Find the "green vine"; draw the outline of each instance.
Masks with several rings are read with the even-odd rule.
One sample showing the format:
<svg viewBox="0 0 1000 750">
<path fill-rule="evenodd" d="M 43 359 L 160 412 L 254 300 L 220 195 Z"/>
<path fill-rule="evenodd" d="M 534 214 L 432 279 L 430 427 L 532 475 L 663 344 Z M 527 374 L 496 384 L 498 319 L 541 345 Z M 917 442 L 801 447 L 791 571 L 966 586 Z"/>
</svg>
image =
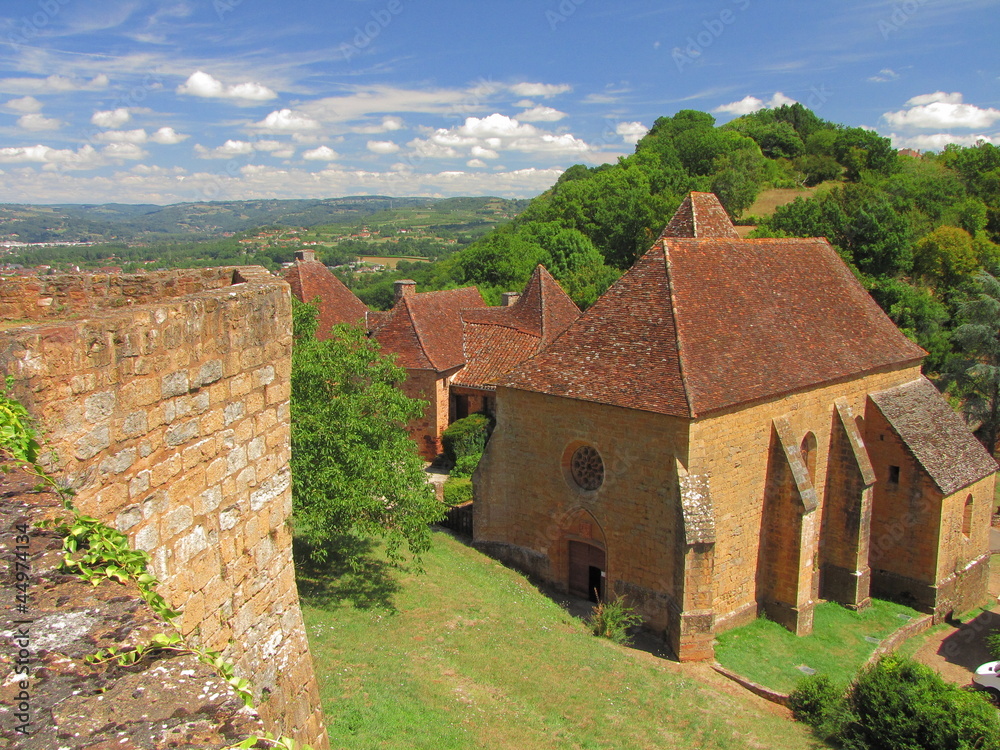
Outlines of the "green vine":
<svg viewBox="0 0 1000 750">
<path fill-rule="evenodd" d="M 73 490 L 63 486 L 38 463 L 41 448 L 31 416 L 23 405 L 9 394 L 14 379 L 8 376 L 0 393 L 0 449 L 25 471 L 40 481 L 35 490 L 50 490 L 56 494 L 72 517 L 41 522 L 39 527 L 53 529 L 63 537 L 63 571 L 75 573 L 95 586 L 108 579 L 123 583 L 134 580 L 142 597 L 152 609 L 174 628 L 174 632 L 153 635 L 149 643 L 121 651 L 112 645 L 84 658 L 87 663 L 100 664 L 113 661 L 124 667 L 164 652 L 190 653 L 215 670 L 239 695 L 245 706 L 253 708 L 253 697 L 249 681 L 236 675 L 234 664 L 218 652 L 196 646 L 186 641 L 174 622 L 181 613 L 170 608 L 166 601 L 155 589 L 159 582 L 148 570 L 149 556 L 145 551 L 132 549 L 125 535 L 94 518 L 81 514 L 72 504 Z M 262 743 L 277 750 L 312 750 L 309 746 L 298 745 L 291 739 L 266 733 L 262 736 L 252 736 L 226 750 L 258 747 Z M 1 470 L 8 472 L 12 467 L 4 465 Z"/>
</svg>

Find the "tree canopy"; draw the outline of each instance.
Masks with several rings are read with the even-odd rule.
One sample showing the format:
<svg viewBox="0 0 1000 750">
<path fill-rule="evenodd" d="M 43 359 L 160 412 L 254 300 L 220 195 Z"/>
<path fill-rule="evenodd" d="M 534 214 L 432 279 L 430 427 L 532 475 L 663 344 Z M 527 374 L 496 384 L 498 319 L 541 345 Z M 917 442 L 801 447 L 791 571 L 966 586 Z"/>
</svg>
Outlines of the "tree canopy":
<svg viewBox="0 0 1000 750">
<path fill-rule="evenodd" d="M 314 559 L 324 560 L 338 540 L 351 535 L 384 537 L 390 558 L 401 561 L 403 546 L 417 558 L 430 547 L 429 524 L 441 519 L 442 509 L 426 479 L 421 459 L 403 426 L 422 412 L 423 402 L 408 398 L 395 386 L 407 377 L 358 326 L 335 325 L 331 339 L 316 341 L 317 312 L 313 305 L 294 303 L 294 331 L 291 382 L 293 516 L 297 538 L 306 542 Z"/>
</svg>

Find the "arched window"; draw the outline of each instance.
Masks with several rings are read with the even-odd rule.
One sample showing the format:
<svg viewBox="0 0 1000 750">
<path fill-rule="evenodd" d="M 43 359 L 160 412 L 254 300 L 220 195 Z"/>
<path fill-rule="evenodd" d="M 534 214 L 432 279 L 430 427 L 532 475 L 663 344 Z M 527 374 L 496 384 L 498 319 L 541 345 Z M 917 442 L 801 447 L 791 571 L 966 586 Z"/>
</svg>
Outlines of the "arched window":
<svg viewBox="0 0 1000 750">
<path fill-rule="evenodd" d="M 962 532 L 965 539 L 969 539 L 971 535 L 974 503 L 973 497 L 970 493 L 965 502 L 963 518 Z"/>
<path fill-rule="evenodd" d="M 808 473 L 811 482 L 815 482 L 815 477 L 817 453 L 817 439 L 812 431 L 806 433 L 800 446 L 800 451 Z"/>
</svg>

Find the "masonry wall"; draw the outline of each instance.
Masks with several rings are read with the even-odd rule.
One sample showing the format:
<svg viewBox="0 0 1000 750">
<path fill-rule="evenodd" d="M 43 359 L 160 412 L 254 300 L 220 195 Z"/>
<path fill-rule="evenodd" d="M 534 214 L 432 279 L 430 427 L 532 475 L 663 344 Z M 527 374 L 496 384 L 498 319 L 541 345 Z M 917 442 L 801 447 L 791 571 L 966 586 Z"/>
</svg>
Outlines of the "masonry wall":
<svg viewBox="0 0 1000 750">
<path fill-rule="evenodd" d="M 407 396 L 427 402 L 423 415 L 406 425 L 410 436 L 417 444 L 419 452 L 427 460 L 432 462 L 442 450 L 440 435 L 449 425 L 449 395 L 448 376 L 452 373 L 438 373 L 432 370 L 414 369 L 407 369 L 407 378 L 400 388 Z"/>
<path fill-rule="evenodd" d="M 82 316 L 96 286 L 108 292 L 93 303 L 90 316 L 60 321 L 54 314 L 38 325 L 0 332 L 0 369 L 17 379 L 15 393 L 42 423 L 50 451 L 45 460 L 77 489 L 77 508 L 127 532 L 134 546 L 152 554 L 152 571 L 162 582 L 161 593 L 184 613 L 180 628 L 209 648 L 223 651 L 255 686 L 258 709 L 269 728 L 324 749 L 327 745 L 316 683 L 298 603 L 287 520 L 291 511 L 289 448 L 290 297 L 287 285 L 258 268 L 228 269 L 155 276 L 127 276 L 104 280 L 79 276 L 26 281 L 17 295 L 5 281 L 0 297 L 20 300 L 8 313 L 21 320 L 33 306 L 51 310 L 59 299 L 67 316 Z"/>
<path fill-rule="evenodd" d="M 820 505 L 815 512 L 821 517 L 832 431 L 837 417 L 834 401 L 843 396 L 854 415 L 863 415 L 867 394 L 910 381 L 919 376 L 919 367 L 874 374 L 848 382 L 834 384 L 743 408 L 737 408 L 698 420 L 692 426 L 689 470 L 691 474 L 708 475 L 718 534 L 715 551 L 715 592 L 714 605 L 717 629 L 737 626 L 755 618 L 758 613 L 757 581 L 765 489 L 774 419 L 785 416 L 798 443 L 811 431 L 818 441 L 811 479 Z M 818 550 L 803 550 L 802 566 L 819 568 Z"/>
<path fill-rule="evenodd" d="M 503 388 L 497 395 L 497 423 L 475 477 L 475 541 L 482 549 L 565 591 L 568 585 L 568 542 L 581 541 L 606 550 L 606 591 L 628 596 L 630 605 L 637 607 L 649 625 L 659 628 L 676 627 L 682 604 L 678 599 L 683 585 L 685 542 L 679 506 L 675 459 L 687 460 L 686 422 L 661 415 Z M 570 475 L 569 461 L 576 449 L 584 444 L 597 448 L 605 465 L 604 483 L 597 491 L 580 490 Z"/>
</svg>

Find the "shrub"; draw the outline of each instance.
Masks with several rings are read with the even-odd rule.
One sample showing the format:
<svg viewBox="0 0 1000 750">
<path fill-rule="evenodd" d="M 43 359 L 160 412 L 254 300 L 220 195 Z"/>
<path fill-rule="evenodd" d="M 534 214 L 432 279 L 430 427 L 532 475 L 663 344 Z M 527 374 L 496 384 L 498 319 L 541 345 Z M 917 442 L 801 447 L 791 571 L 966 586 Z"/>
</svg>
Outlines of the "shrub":
<svg viewBox="0 0 1000 750">
<path fill-rule="evenodd" d="M 471 477 L 482 457 L 482 453 L 466 455 L 458 458 L 451 472 L 451 477 Z"/>
<path fill-rule="evenodd" d="M 992 630 L 985 638 L 986 645 L 989 652 L 994 659 L 1000 660 L 1000 630 Z"/>
<path fill-rule="evenodd" d="M 490 428 L 490 418 L 483 414 L 474 414 L 456 421 L 447 428 L 442 435 L 442 441 L 446 457 L 455 464 L 463 457 L 482 453 L 485 447 Z"/>
<path fill-rule="evenodd" d="M 443 486 L 443 494 L 444 502 L 450 506 L 456 506 L 473 500 L 473 491 L 471 479 L 466 477 L 450 477 L 445 482 Z"/>
<path fill-rule="evenodd" d="M 789 696 L 789 707 L 796 719 L 811 726 L 821 738 L 826 739 L 835 735 L 840 731 L 846 708 L 843 688 L 835 684 L 827 675 L 817 674 L 801 678 Z"/>
<path fill-rule="evenodd" d="M 631 637 L 628 632 L 629 629 L 642 623 L 642 617 L 625 604 L 625 597 L 608 602 L 600 600 L 593 609 L 590 621 L 591 630 L 595 635 L 607 638 L 621 645 L 626 645 L 631 642 Z"/>
</svg>

